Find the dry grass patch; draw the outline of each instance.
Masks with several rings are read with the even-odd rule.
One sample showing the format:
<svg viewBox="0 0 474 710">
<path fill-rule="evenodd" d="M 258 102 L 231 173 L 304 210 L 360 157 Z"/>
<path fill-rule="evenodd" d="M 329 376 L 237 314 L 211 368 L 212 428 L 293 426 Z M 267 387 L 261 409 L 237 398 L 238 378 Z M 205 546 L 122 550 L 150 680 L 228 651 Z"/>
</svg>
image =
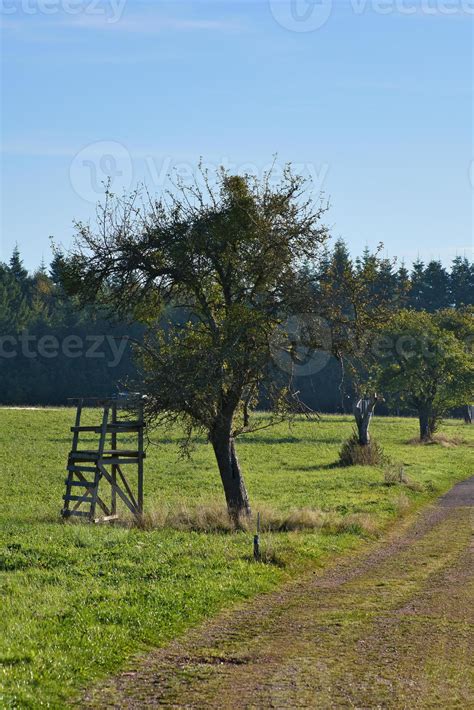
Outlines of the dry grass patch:
<svg viewBox="0 0 474 710">
<path fill-rule="evenodd" d="M 464 439 L 460 437 L 451 437 L 441 434 L 435 434 L 430 440 L 426 441 L 422 441 L 417 437 L 413 438 L 408 441 L 408 444 L 422 446 L 439 445 L 445 448 L 454 448 L 460 446 L 472 446 L 472 444 L 468 442 Z"/>
<path fill-rule="evenodd" d="M 380 531 L 373 518 L 367 514 L 351 514 L 343 515 L 334 511 L 325 511 L 313 508 L 294 509 L 288 512 L 282 512 L 265 505 L 256 506 L 253 516 L 241 519 L 237 527 L 230 518 L 225 507 L 217 502 L 191 506 L 183 503 L 173 507 L 161 507 L 144 514 L 140 520 L 131 523 L 144 530 L 168 529 L 191 532 L 218 533 L 230 533 L 238 531 L 255 532 L 257 521 L 257 512 L 260 516 L 260 529 L 262 533 L 278 533 L 289 532 L 320 531 L 330 534 L 338 534 L 348 532 L 361 535 L 375 535 Z"/>
<path fill-rule="evenodd" d="M 411 506 L 409 499 L 405 493 L 399 493 L 393 501 L 393 505 L 398 515 L 401 516 L 408 512 Z"/>
<path fill-rule="evenodd" d="M 144 530 L 165 529 L 171 529 L 181 531 L 214 533 L 227 533 L 232 532 L 237 528 L 229 516 L 226 507 L 216 502 L 192 506 L 184 502 L 171 506 L 164 505 L 145 513 L 139 520 L 131 522 Z M 241 529 L 247 529 L 248 521 L 244 520 L 240 523 Z"/>
</svg>

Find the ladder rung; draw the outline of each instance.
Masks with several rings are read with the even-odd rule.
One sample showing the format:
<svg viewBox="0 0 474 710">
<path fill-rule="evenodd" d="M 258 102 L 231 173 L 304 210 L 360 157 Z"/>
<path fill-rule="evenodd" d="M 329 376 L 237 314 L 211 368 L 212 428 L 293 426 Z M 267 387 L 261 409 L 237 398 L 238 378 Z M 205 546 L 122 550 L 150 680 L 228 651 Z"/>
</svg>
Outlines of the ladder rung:
<svg viewBox="0 0 474 710">
<path fill-rule="evenodd" d="M 131 458 L 127 457 L 123 458 L 117 457 L 105 457 L 99 460 L 100 464 L 109 466 L 112 465 L 120 465 L 137 464 L 142 460 L 138 458 Z"/>
<path fill-rule="evenodd" d="M 86 497 L 82 495 L 67 495 L 67 494 L 62 497 L 66 501 L 81 501 L 85 503 L 89 503 L 93 502 L 93 498 L 91 497 Z"/>
<path fill-rule="evenodd" d="M 124 423 L 108 424 L 106 430 L 107 433 L 113 432 L 118 433 L 132 431 L 130 432 L 137 431 L 144 426 L 141 423 L 125 422 Z M 99 426 L 71 426 L 71 432 L 76 433 L 76 432 L 93 433 L 99 434 L 102 433 L 102 428 Z"/>
<path fill-rule="evenodd" d="M 84 468 L 80 463 L 84 463 L 85 466 L 88 462 L 90 464 L 94 464 L 100 460 L 100 456 L 97 454 L 91 455 L 83 454 L 79 454 L 76 456 L 71 456 L 71 458 L 79 468 Z"/>
<path fill-rule="evenodd" d="M 77 510 L 69 510 L 63 509 L 62 512 L 63 517 L 75 516 L 80 517 L 85 517 L 90 518 L 90 512 L 81 511 Z"/>
<path fill-rule="evenodd" d="M 130 449 L 107 449 L 102 452 L 102 456 L 138 456 L 139 451 L 133 451 Z M 75 451 L 71 453 L 74 457 L 77 453 L 80 457 L 84 454 L 87 456 L 98 456 L 99 454 L 91 449 L 85 449 L 82 451 Z"/>
<path fill-rule="evenodd" d="M 68 465 L 67 470 L 74 473 L 75 472 L 82 472 L 95 473 L 97 469 L 94 467 L 72 465 Z"/>
<path fill-rule="evenodd" d="M 70 456 L 73 460 L 79 458 L 83 456 L 88 457 L 92 457 L 96 458 L 100 456 L 101 458 L 106 456 L 123 457 L 135 457 L 135 458 L 139 456 L 139 451 L 133 450 L 129 450 L 125 449 L 123 450 L 116 449 L 112 450 L 104 450 L 101 455 L 97 451 L 91 450 L 81 450 L 70 452 Z"/>
<path fill-rule="evenodd" d="M 70 428 L 71 432 L 95 432 L 100 433 L 101 431 L 101 427 L 93 426 L 73 426 Z"/>
<path fill-rule="evenodd" d="M 96 485 L 95 482 L 83 481 L 70 481 L 66 478 L 65 481 L 66 485 L 72 486 L 93 487 Z"/>
</svg>

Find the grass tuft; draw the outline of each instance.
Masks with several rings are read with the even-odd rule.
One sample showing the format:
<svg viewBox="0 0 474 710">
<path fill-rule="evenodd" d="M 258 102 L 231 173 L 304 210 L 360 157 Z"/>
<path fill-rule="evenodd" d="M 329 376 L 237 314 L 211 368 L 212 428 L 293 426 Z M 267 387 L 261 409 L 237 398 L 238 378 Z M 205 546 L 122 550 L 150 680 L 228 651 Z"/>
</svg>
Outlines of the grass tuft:
<svg viewBox="0 0 474 710">
<path fill-rule="evenodd" d="M 155 507 L 146 513 L 138 520 L 134 520 L 130 523 L 144 530 L 159 530 L 170 529 L 185 532 L 228 533 L 236 530 L 236 526 L 230 518 L 226 506 L 216 501 L 200 505 L 191 505 L 185 502 L 178 503 L 173 506 L 165 506 Z M 239 524 L 239 529 L 246 529 L 250 522 L 243 519 Z"/>
<path fill-rule="evenodd" d="M 393 501 L 393 505 L 394 509 L 398 516 L 402 516 L 406 514 L 410 509 L 411 506 L 409 497 L 404 493 L 400 493 Z"/>
<path fill-rule="evenodd" d="M 404 466 L 400 464 L 390 464 L 385 467 L 384 472 L 384 483 L 386 486 L 405 485 L 410 490 L 414 492 L 421 492 L 425 491 L 425 487 L 420 483 L 409 478 L 405 472 Z"/>
<path fill-rule="evenodd" d="M 375 440 L 372 440 L 369 445 L 363 446 L 359 444 L 358 437 L 355 431 L 350 438 L 344 443 L 339 453 L 339 461 L 342 466 L 362 465 L 363 466 L 378 466 L 383 465 L 386 461 L 386 457 L 382 448 Z"/>
</svg>

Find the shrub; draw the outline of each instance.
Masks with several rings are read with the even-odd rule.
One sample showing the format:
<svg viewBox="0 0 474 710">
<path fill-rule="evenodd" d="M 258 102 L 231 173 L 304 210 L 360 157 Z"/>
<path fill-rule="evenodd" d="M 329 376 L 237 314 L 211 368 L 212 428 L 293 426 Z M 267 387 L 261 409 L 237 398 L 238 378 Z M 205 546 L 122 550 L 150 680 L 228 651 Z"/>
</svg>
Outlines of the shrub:
<svg viewBox="0 0 474 710">
<path fill-rule="evenodd" d="M 369 445 L 363 446 L 359 444 L 357 433 L 354 432 L 352 436 L 344 443 L 339 454 L 339 461 L 342 466 L 362 465 L 373 466 L 379 466 L 384 464 L 387 460 L 381 446 L 376 441 L 372 440 Z"/>
</svg>

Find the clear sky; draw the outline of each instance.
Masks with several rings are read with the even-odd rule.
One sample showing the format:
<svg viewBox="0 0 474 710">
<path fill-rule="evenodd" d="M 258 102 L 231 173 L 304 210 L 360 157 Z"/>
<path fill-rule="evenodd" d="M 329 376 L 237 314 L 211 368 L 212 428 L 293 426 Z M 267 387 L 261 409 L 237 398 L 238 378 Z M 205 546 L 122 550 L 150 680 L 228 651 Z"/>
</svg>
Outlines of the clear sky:
<svg viewBox="0 0 474 710">
<path fill-rule="evenodd" d="M 277 167 L 290 160 L 324 190 L 332 205 L 328 218 L 334 236 L 345 238 L 354 254 L 383 240 L 388 254 L 411 260 L 440 258 L 446 263 L 457 254 L 472 255 L 474 166 L 472 94 L 474 0 L 253 0 L 205 2 L 142 2 L 135 0 L 41 0 L 2 0 L 2 230 L 0 259 L 6 260 L 17 242 L 29 269 L 50 258 L 49 235 L 67 246 L 73 237 L 72 220 L 91 218 L 103 181 L 109 173 L 117 190 L 144 180 L 155 193 L 166 187 L 166 172 L 175 167 L 187 178 L 201 156 L 208 163 L 261 174 L 277 152 Z"/>
</svg>

